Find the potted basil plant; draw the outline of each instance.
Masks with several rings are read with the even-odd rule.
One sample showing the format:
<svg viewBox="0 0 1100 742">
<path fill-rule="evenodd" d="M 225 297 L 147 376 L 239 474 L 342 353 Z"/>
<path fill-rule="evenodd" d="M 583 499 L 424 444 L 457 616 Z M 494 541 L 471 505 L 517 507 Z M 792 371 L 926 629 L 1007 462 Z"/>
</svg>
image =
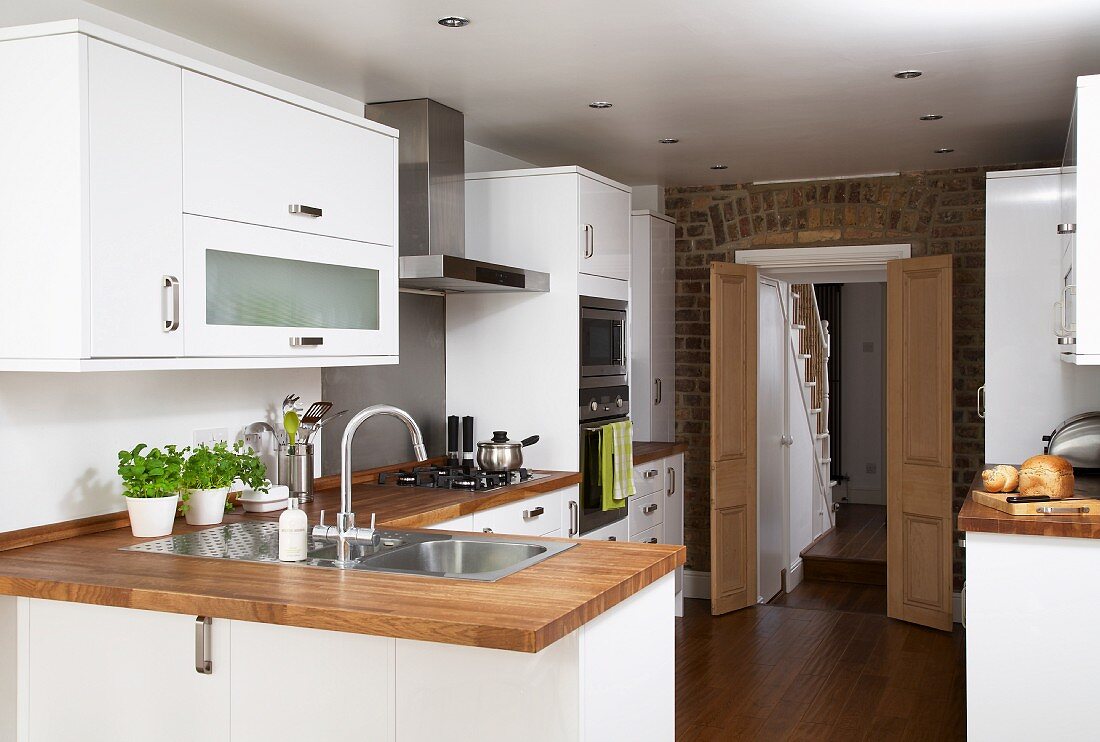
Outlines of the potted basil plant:
<svg viewBox="0 0 1100 742">
<path fill-rule="evenodd" d="M 238 441 L 230 448 L 229 444 L 223 441 L 210 446 L 203 444 L 191 450 L 183 467 L 183 509 L 188 525 L 215 525 L 222 522 L 225 511 L 232 508 L 227 499 L 231 487 L 238 478 L 245 484 L 255 489 L 266 491 L 263 464 L 253 452 Z"/>
<path fill-rule="evenodd" d="M 133 536 L 143 538 L 166 536 L 172 532 L 181 488 L 184 462 L 183 452 L 173 445 L 145 450 L 149 447 L 143 443 L 128 451 L 124 450 L 118 453 L 119 462 L 117 471 L 123 482 L 125 498 Z"/>
</svg>

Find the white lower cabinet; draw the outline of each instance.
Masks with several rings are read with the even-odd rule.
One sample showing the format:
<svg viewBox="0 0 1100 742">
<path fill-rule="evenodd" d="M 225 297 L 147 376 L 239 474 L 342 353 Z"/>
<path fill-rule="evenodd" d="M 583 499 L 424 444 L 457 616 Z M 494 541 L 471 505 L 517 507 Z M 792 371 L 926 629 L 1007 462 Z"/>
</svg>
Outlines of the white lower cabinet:
<svg viewBox="0 0 1100 742">
<path fill-rule="evenodd" d="M 629 535 L 628 522 L 627 518 L 623 518 L 604 527 L 589 532 L 580 536 L 581 539 L 596 540 L 625 541 L 629 540 Z"/>
<path fill-rule="evenodd" d="M 0 711 L 14 710 L 0 716 L 0 738 L 29 742 L 266 742 L 273 740 L 354 738 L 382 742 L 465 742 L 561 742 L 629 739 L 635 742 L 667 742 L 674 738 L 674 672 L 673 581 L 671 573 L 536 654 L 213 618 L 210 627 L 209 674 L 196 673 L 195 616 L 25 598 L 0 597 L 0 629 L 14 640 L 0 647 L 0 659 L 16 658 L 0 664 Z"/>
<path fill-rule="evenodd" d="M 438 530 L 468 532 L 474 531 L 473 514 L 460 517 L 428 526 L 429 529 Z"/>
<path fill-rule="evenodd" d="M 550 537 L 569 536 L 569 501 L 576 501 L 578 489 L 576 484 L 562 489 L 535 496 L 432 525 L 430 529 L 439 530 Z"/>
<path fill-rule="evenodd" d="M 27 742 L 140 742 L 147 739 L 162 742 L 214 742 L 230 740 L 231 690 L 229 654 L 231 621 L 213 620 L 211 627 L 212 674 L 196 673 L 195 616 L 36 599 L 20 599 L 26 612 L 21 628 L 26 632 L 25 653 L 26 693 L 25 698 Z M 283 701 L 277 693 L 268 703 Z"/>
</svg>

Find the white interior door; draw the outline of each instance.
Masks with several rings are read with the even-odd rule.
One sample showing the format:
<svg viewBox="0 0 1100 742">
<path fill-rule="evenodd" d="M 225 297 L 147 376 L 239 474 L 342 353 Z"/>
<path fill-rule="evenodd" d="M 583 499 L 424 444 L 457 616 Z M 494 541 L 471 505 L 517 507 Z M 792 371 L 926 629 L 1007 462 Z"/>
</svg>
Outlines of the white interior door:
<svg viewBox="0 0 1100 742">
<path fill-rule="evenodd" d="M 787 486 L 786 430 L 787 390 L 786 377 L 788 329 L 783 309 L 780 282 L 770 279 L 760 279 L 759 286 L 758 395 L 757 401 L 758 479 L 757 539 L 759 596 L 766 602 L 782 590 L 782 572 L 785 566 L 785 541 Z"/>
</svg>

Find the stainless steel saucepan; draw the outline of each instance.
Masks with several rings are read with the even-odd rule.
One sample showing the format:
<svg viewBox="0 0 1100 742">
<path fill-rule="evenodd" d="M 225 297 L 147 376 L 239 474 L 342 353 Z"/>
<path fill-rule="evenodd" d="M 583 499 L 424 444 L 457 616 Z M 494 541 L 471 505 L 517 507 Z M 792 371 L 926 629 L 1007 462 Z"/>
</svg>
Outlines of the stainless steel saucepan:
<svg viewBox="0 0 1100 742">
<path fill-rule="evenodd" d="M 477 463 L 482 470 L 495 472 L 513 470 L 521 468 L 523 463 L 523 457 L 522 448 L 536 443 L 539 439 L 538 435 L 531 436 L 518 442 L 509 441 L 507 431 L 494 431 L 492 440 L 478 442 Z"/>
</svg>

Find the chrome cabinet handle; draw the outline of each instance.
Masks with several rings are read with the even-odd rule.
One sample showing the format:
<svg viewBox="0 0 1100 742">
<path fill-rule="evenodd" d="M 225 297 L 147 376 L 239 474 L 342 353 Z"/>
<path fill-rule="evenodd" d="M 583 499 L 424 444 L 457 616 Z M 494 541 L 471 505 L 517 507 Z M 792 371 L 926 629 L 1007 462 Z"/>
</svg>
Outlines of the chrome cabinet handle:
<svg viewBox="0 0 1100 742">
<path fill-rule="evenodd" d="M 577 502 L 570 500 L 568 504 L 570 516 L 568 535 L 570 537 L 577 535 L 579 532 L 579 507 Z"/>
<path fill-rule="evenodd" d="M 211 642 L 211 633 L 212 619 L 207 616 L 197 616 L 195 620 L 195 669 L 198 674 L 212 675 Z"/>
<path fill-rule="evenodd" d="M 294 214 L 298 214 L 315 218 L 322 217 L 324 211 L 320 208 L 301 204 L 289 204 L 289 213 Z"/>
<path fill-rule="evenodd" d="M 642 512 L 645 516 L 651 514 L 657 511 L 658 507 L 657 503 L 653 503 L 642 508 Z"/>
<path fill-rule="evenodd" d="M 165 333 L 176 331 L 180 325 L 180 283 L 177 277 L 169 275 L 163 275 L 161 284 L 164 295 L 162 299 L 162 328 Z"/>
<path fill-rule="evenodd" d="M 489 534 L 493 534 L 494 532 L 492 528 L 486 527 L 482 529 L 484 533 Z"/>
<path fill-rule="evenodd" d="M 670 484 L 669 488 L 666 491 L 667 496 L 671 496 L 675 494 L 677 489 L 676 474 L 676 470 L 672 467 L 667 467 L 667 473 L 669 478 Z"/>
<path fill-rule="evenodd" d="M 1057 225 L 1057 234 L 1062 235 L 1075 234 L 1077 226 L 1075 223 L 1061 223 Z"/>
<path fill-rule="evenodd" d="M 985 406 L 984 402 L 985 390 L 984 384 L 978 387 L 977 394 L 977 414 L 980 419 L 985 419 Z"/>
<path fill-rule="evenodd" d="M 530 510 L 524 510 L 522 516 L 525 519 L 537 518 L 545 513 L 544 507 L 540 506 Z"/>
<path fill-rule="evenodd" d="M 584 256 L 586 260 L 594 256 L 594 226 L 590 224 L 584 224 L 585 244 L 585 251 Z"/>
<path fill-rule="evenodd" d="M 324 337 L 290 337 L 290 347 L 317 347 L 323 345 L 324 341 Z"/>
<path fill-rule="evenodd" d="M 659 474 L 659 470 L 655 469 L 644 471 L 642 475 L 644 479 L 651 479 L 655 477 Z"/>
<path fill-rule="evenodd" d="M 662 400 L 662 381 L 660 378 L 656 378 L 655 381 L 656 392 L 655 393 L 655 399 L 654 404 L 661 404 Z"/>
</svg>

